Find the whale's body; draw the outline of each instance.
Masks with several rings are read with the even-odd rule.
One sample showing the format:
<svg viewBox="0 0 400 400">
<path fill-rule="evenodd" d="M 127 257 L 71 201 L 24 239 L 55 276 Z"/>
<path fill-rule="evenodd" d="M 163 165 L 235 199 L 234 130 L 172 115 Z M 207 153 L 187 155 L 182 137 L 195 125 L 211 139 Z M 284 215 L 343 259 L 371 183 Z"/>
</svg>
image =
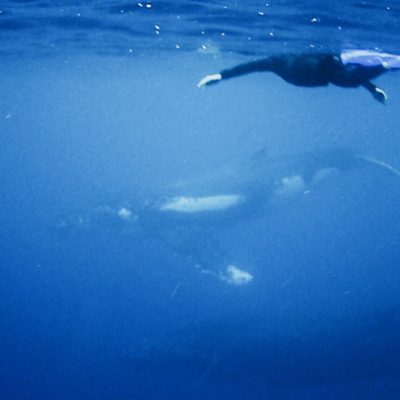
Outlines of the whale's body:
<svg viewBox="0 0 400 400">
<path fill-rule="evenodd" d="M 160 218 L 176 217 L 181 216 L 181 220 L 207 220 L 211 223 L 220 221 L 224 215 L 233 215 L 237 218 L 246 217 L 257 212 L 260 207 L 264 207 L 277 200 L 305 193 L 333 177 L 354 169 L 369 166 L 383 169 L 390 173 L 400 177 L 400 172 L 388 164 L 370 157 L 361 155 L 350 150 L 336 149 L 310 152 L 282 157 L 268 157 L 267 150 L 263 149 L 253 154 L 246 162 L 239 162 L 223 167 L 218 170 L 201 174 L 185 181 L 180 181 L 167 187 L 157 200 L 152 202 L 149 208 L 153 213 L 159 214 Z"/>
<path fill-rule="evenodd" d="M 326 182 L 340 182 L 341 176 L 353 170 L 367 168 L 376 168 L 400 178 L 400 172 L 385 162 L 348 150 L 338 149 L 315 151 L 280 157 L 270 157 L 264 148 L 244 161 L 237 161 L 213 171 L 197 174 L 193 178 L 174 182 L 142 200 L 129 199 L 116 206 L 102 205 L 93 210 L 73 216 L 59 223 L 58 227 L 64 229 L 83 230 L 87 232 L 99 230 L 103 233 L 108 229 L 112 235 L 121 234 L 130 235 L 136 240 L 149 239 L 161 242 L 175 252 L 183 255 L 197 266 L 207 264 L 207 272 L 228 282 L 229 275 L 220 275 L 232 262 L 226 255 L 225 250 L 220 249 L 218 238 L 222 232 L 238 226 L 243 222 L 249 222 L 269 215 L 275 206 L 300 197 L 318 189 Z"/>
</svg>

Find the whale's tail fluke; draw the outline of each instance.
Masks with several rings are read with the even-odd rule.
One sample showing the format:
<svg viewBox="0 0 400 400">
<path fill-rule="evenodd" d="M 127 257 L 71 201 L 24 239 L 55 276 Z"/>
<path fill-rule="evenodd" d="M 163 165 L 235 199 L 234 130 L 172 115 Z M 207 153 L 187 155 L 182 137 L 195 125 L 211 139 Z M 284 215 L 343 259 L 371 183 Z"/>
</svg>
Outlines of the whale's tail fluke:
<svg viewBox="0 0 400 400">
<path fill-rule="evenodd" d="M 378 166 L 381 167 L 399 177 L 400 177 L 400 171 L 392 166 L 385 162 L 368 156 L 361 155 L 357 155 L 354 157 L 359 159 Z"/>
</svg>

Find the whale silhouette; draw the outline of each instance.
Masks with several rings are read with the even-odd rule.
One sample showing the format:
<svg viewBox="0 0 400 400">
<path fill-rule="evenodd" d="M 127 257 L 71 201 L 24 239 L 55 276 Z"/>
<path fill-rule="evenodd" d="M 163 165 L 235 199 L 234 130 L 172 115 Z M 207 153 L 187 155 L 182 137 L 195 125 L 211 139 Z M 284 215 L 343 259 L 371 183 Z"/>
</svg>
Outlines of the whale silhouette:
<svg viewBox="0 0 400 400">
<path fill-rule="evenodd" d="M 345 149 L 333 149 L 314 151 L 279 157 L 270 157 L 265 149 L 261 149 L 244 161 L 238 161 L 209 172 L 198 174 L 190 179 L 176 181 L 166 186 L 159 192 L 140 200 L 130 199 L 115 205 L 100 205 L 95 209 L 68 216 L 57 224 L 57 228 L 62 231 L 89 232 L 99 231 L 113 235 L 123 234 L 132 236 L 133 240 L 149 240 L 158 241 L 184 257 L 203 272 L 216 277 L 226 282 L 235 283 L 234 276 L 249 277 L 239 282 L 251 282 L 251 276 L 236 266 L 231 264 L 225 250 L 221 250 L 218 238 L 226 229 L 269 212 L 271 207 L 315 190 L 322 185 L 352 170 L 366 168 L 376 168 L 396 177 L 400 177 L 400 172 L 385 162 Z"/>
</svg>

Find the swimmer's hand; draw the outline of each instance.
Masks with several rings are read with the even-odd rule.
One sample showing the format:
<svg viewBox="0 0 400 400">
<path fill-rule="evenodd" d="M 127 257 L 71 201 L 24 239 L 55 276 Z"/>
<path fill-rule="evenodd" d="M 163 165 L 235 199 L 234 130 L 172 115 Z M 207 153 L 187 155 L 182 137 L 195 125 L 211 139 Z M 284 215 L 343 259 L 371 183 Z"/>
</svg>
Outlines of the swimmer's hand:
<svg viewBox="0 0 400 400">
<path fill-rule="evenodd" d="M 205 87 L 205 86 L 218 83 L 222 78 L 222 75 L 218 73 L 219 74 L 211 74 L 206 76 L 200 80 L 197 84 L 198 87 L 201 88 Z"/>
<path fill-rule="evenodd" d="M 384 91 L 380 88 L 379 87 L 375 87 L 373 94 L 373 97 L 378 101 L 383 104 L 386 104 L 387 102 L 388 97 Z"/>
</svg>

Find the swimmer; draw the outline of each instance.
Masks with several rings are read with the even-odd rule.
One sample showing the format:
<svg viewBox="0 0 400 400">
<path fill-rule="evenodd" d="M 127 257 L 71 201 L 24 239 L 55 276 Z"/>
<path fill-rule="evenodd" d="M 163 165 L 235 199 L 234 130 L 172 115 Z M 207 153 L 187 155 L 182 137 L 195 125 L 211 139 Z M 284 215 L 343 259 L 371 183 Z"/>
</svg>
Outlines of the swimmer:
<svg viewBox="0 0 400 400">
<path fill-rule="evenodd" d="M 400 55 L 395 55 L 365 50 L 347 50 L 337 54 L 291 54 L 271 56 L 267 58 L 243 64 L 224 70 L 219 73 L 207 75 L 198 82 L 197 86 L 201 88 L 228 79 L 255 72 L 273 72 L 289 83 L 298 86 L 310 87 L 325 86 L 329 84 L 349 88 L 363 87 L 369 91 L 376 100 L 383 104 L 387 102 L 387 95 L 382 89 L 373 84 L 371 80 L 390 70 L 400 69 Z"/>
</svg>

